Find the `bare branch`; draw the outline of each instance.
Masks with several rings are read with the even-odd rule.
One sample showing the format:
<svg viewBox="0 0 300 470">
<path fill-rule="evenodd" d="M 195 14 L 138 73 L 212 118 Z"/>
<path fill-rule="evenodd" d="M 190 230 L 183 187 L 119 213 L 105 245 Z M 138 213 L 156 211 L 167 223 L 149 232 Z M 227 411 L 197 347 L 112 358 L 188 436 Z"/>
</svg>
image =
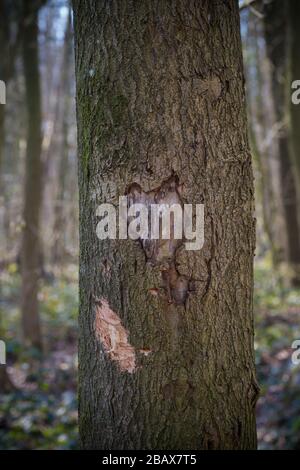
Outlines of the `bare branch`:
<svg viewBox="0 0 300 470">
<path fill-rule="evenodd" d="M 258 0 L 244 0 L 244 2 L 242 2 L 239 6 L 239 10 L 241 11 L 247 8 L 257 1 Z"/>
<path fill-rule="evenodd" d="M 242 11 L 247 8 L 249 8 L 252 13 L 260 19 L 261 19 L 264 17 L 263 13 L 259 12 L 253 5 L 259 0 L 243 0 L 245 1 L 241 3 L 239 7 L 239 10 Z"/>
</svg>

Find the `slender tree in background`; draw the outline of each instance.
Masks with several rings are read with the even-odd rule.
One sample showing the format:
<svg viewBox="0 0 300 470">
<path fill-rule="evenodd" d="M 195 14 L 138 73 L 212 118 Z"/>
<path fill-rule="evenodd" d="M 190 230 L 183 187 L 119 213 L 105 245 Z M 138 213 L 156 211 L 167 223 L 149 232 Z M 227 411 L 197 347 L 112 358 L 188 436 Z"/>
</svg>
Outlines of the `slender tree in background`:
<svg viewBox="0 0 300 470">
<path fill-rule="evenodd" d="M 66 252 L 65 240 L 66 242 L 64 226 L 66 214 L 65 205 L 66 186 L 68 171 L 69 141 L 69 120 L 71 99 L 70 92 L 72 80 L 72 64 L 73 42 L 71 10 L 70 7 L 66 28 L 64 40 L 63 57 L 62 70 L 60 84 L 61 82 L 61 90 L 60 99 L 62 104 L 61 109 L 59 122 L 61 131 L 61 136 L 59 148 L 59 156 L 60 154 L 58 173 L 58 187 L 55 207 L 54 234 L 54 238 L 52 250 L 53 261 L 56 263 L 61 263 Z"/>
<path fill-rule="evenodd" d="M 271 64 L 272 84 L 272 89 L 274 100 L 276 121 L 279 129 L 276 137 L 279 155 L 282 201 L 287 237 L 286 260 L 292 268 L 292 281 L 297 286 L 300 282 L 300 235 L 298 216 L 298 206 L 295 175 L 293 167 L 293 159 L 289 139 L 290 104 L 291 94 L 289 80 L 289 55 L 288 30 L 288 2 L 283 2 L 280 0 L 274 0 L 264 5 L 264 13 L 265 35 L 268 58 Z"/>
<path fill-rule="evenodd" d="M 0 75 L 0 79 L 4 81 L 7 86 L 14 73 L 14 64 L 16 57 L 21 34 L 21 28 L 19 20 L 19 8 L 20 2 L 17 1 L 12 4 L 4 0 L 0 0 Z M 0 192 L 1 202 L 5 207 L 7 201 L 6 192 L 4 186 L 4 181 L 2 176 L 3 168 L 4 137 L 5 135 L 5 106 L 0 104 Z M 7 373 L 6 367 L 3 364 L 0 368 L 0 390 L 6 392 L 12 390 L 14 387 Z M 0 310 L 0 338 L 5 338 L 2 322 L 2 313 Z M 11 34 L 14 29 L 15 31 L 15 35 Z"/>
<path fill-rule="evenodd" d="M 262 219 L 264 231 L 267 236 L 268 246 L 263 241 L 263 235 L 260 231 L 260 226 L 257 227 L 257 234 L 260 239 L 260 245 L 263 250 L 270 249 L 274 268 L 278 268 L 281 263 L 286 260 L 286 234 L 283 209 L 277 136 L 280 125 L 275 114 L 275 107 L 272 89 L 272 68 L 266 54 L 266 46 L 264 38 L 264 27 L 263 20 L 250 10 L 243 10 L 242 20 L 247 27 L 242 28 L 244 44 L 247 98 L 249 117 L 249 133 L 252 150 L 256 166 L 257 200 L 262 202 Z M 256 210 L 259 211 L 259 203 Z"/>
<path fill-rule="evenodd" d="M 26 94 L 26 101 L 28 120 L 27 142 L 25 170 L 25 185 L 23 219 L 24 223 L 21 256 L 22 291 L 21 295 L 22 325 L 24 340 L 29 344 L 38 348 L 42 347 L 41 331 L 40 326 L 38 300 L 38 288 L 41 266 L 41 251 L 39 231 L 40 227 L 40 211 L 42 196 L 42 184 L 41 143 L 42 139 L 41 132 L 41 105 L 38 48 L 38 12 L 41 2 L 29 2 L 24 0 L 23 4 L 24 12 L 23 41 L 23 59 Z"/>
<path fill-rule="evenodd" d="M 15 64 L 19 50 L 19 46 L 21 41 L 22 31 L 22 17 L 21 10 L 22 0 L 17 0 L 13 3 L 6 0 L 0 0 L 0 79 L 5 81 L 6 88 L 15 77 Z M 0 202 L 2 210 L 8 207 L 10 198 L 8 186 L 4 175 L 7 166 L 11 166 L 11 159 L 4 161 L 5 141 L 5 134 L 7 106 L 2 104 L 0 107 Z M 2 234 L 7 240 L 9 237 L 9 228 L 10 224 L 9 215 L 9 210 L 4 210 L 4 214 L 1 218 Z"/>
<path fill-rule="evenodd" d="M 7 18 L 4 0 L 0 0 L 0 53 L 2 58 L 7 57 L 8 53 L 7 48 L 8 50 L 8 33 L 9 23 L 7 20 Z M 5 113 L 5 109 L 3 105 L 0 105 L 0 170 L 1 172 L 3 150 L 4 144 L 4 135 Z M 0 63 L 0 79 L 7 83 L 7 66 L 6 61 L 2 59 Z"/>
<path fill-rule="evenodd" d="M 61 195 L 65 190 L 60 188 L 61 180 L 60 170 L 62 161 L 66 162 L 68 157 L 67 152 L 63 149 L 64 133 L 63 117 L 68 115 L 68 99 L 70 92 L 70 78 L 72 71 L 70 67 L 70 57 L 67 52 L 67 48 L 71 49 L 70 45 L 66 46 L 68 34 L 59 41 L 55 40 L 54 25 L 57 12 L 51 7 L 46 10 L 44 17 L 44 33 L 43 54 L 41 61 L 41 77 L 43 88 L 43 115 L 45 123 L 45 131 L 43 137 L 43 179 L 44 183 L 43 195 L 42 222 L 47 224 L 48 230 L 42 232 L 43 258 L 45 263 L 63 261 L 63 257 L 58 256 L 56 247 L 66 235 L 66 227 L 59 233 L 57 223 L 58 215 L 62 204 Z M 65 165 L 65 173 L 63 179 L 67 179 L 67 169 Z"/>
<path fill-rule="evenodd" d="M 0 64 L 0 80 L 4 81 L 6 85 L 13 75 L 14 71 L 14 65 L 18 48 L 20 42 L 21 34 L 20 9 L 20 1 L 16 0 L 13 4 L 4 0 L 0 0 L 0 55 L 1 59 Z M 2 104 L 0 107 L 0 171 L 1 171 L 4 142 L 5 112 L 5 108 Z"/>
<path fill-rule="evenodd" d="M 255 241 L 255 226 L 253 216 L 253 179 L 246 124 L 238 2 L 175 0 L 171 2 L 74 0 L 79 160 L 80 221 L 80 309 L 79 394 L 81 443 L 84 448 L 113 449 L 143 448 L 152 449 L 251 449 L 256 448 L 255 403 L 258 393 L 254 365 L 252 299 L 253 281 L 252 270 Z M 96 233 L 96 206 L 103 201 L 117 203 L 119 196 L 139 186 L 146 192 L 156 187 L 156 194 L 167 193 L 180 199 L 192 204 L 205 203 L 205 243 L 201 251 L 170 250 L 164 263 L 155 258 L 154 266 L 146 262 L 142 246 L 131 240 L 98 240 Z"/>
<path fill-rule="evenodd" d="M 289 41 L 290 51 L 289 50 L 290 70 L 288 77 L 290 82 L 289 85 L 296 80 L 300 80 L 300 64 L 299 55 L 300 33 L 299 29 L 300 7 L 300 2 L 296 0 L 288 0 Z M 290 133 L 291 151 L 294 160 L 298 194 L 298 201 L 300 201 L 300 122 L 300 106 L 293 104 L 291 99 L 289 100 L 290 106 L 290 117 L 291 135 Z M 300 202 L 298 202 L 298 215 L 300 218 Z M 294 90 L 289 89 L 290 95 Z"/>
</svg>

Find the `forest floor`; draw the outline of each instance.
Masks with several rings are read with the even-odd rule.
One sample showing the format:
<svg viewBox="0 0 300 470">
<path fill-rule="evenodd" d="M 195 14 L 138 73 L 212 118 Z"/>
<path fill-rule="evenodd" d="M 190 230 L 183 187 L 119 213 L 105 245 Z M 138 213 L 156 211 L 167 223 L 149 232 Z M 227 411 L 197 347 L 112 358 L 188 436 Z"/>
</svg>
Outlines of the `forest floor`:
<svg viewBox="0 0 300 470">
<path fill-rule="evenodd" d="M 1 273 L 2 300 L 1 304 L 2 328 L 9 333 L 6 337 L 8 372 L 16 388 L 13 392 L 0 395 L 0 449 L 78 449 L 77 376 L 77 325 L 78 307 L 77 266 L 69 266 L 62 272 L 51 273 L 41 287 L 39 298 L 41 307 L 41 317 L 43 329 L 44 350 L 42 356 L 34 348 L 25 350 L 21 346 L 18 301 L 20 285 L 20 279 L 16 265 L 11 264 L 6 271 Z"/>
<path fill-rule="evenodd" d="M 0 273 L 1 291 L 1 307 L 2 328 L 9 332 L 7 340 L 8 372 L 17 389 L 7 394 L 0 394 L 0 449 L 78 449 L 77 406 L 76 388 L 77 373 L 77 267 L 71 265 L 62 272 L 55 272 L 41 285 L 40 299 L 45 348 L 43 358 L 33 349 L 24 352 L 20 343 L 18 296 L 20 281 L 16 265 L 12 264 L 5 270 Z M 293 365 L 291 358 L 293 351 L 291 347 L 293 341 L 300 338 L 300 291 L 285 286 L 284 277 L 279 278 L 272 270 L 266 260 L 256 263 L 255 276 L 255 297 L 254 302 L 256 330 L 255 347 L 258 379 L 261 387 L 261 394 L 257 407 L 258 438 L 260 449 L 300 449 L 300 366 Z"/>
<path fill-rule="evenodd" d="M 293 364 L 292 355 L 296 350 L 292 348 L 293 341 L 300 340 L 300 289 L 292 289 L 286 285 L 286 275 L 280 276 L 272 270 L 271 266 L 265 262 L 256 263 L 255 274 L 254 308 L 255 316 L 255 344 L 257 376 L 261 391 L 257 406 L 258 441 L 259 449 L 300 449 L 300 363 L 297 365 Z"/>
</svg>

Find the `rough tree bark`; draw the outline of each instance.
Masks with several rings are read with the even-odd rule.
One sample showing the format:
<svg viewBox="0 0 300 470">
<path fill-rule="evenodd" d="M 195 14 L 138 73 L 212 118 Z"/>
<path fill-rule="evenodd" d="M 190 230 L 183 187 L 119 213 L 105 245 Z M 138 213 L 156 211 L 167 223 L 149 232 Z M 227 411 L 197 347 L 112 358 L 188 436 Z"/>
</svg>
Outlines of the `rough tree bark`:
<svg viewBox="0 0 300 470">
<path fill-rule="evenodd" d="M 79 379 L 80 434 L 83 448 L 96 449 L 252 449 L 256 447 L 255 404 L 258 393 L 254 366 L 252 298 L 253 280 L 252 271 L 255 242 L 255 225 L 253 217 L 253 178 L 247 134 L 238 5 L 238 1 L 202 0 L 147 1 L 117 0 L 111 2 L 74 0 L 79 160 L 80 222 L 80 314 Z M 200 251 L 177 250 L 170 263 L 149 265 L 139 242 L 128 240 L 98 240 L 96 233 L 96 206 L 103 202 L 118 203 L 118 199 L 135 181 L 145 192 L 169 184 L 182 187 L 182 200 L 192 204 L 205 203 L 205 244 Z M 183 305 L 178 299 L 180 281 L 185 287 L 191 278 L 195 287 Z"/>
<path fill-rule="evenodd" d="M 27 144 L 25 170 L 25 186 L 23 215 L 24 223 L 21 256 L 22 291 L 21 295 L 22 329 L 25 342 L 40 349 L 42 345 L 38 301 L 38 284 L 40 276 L 41 267 L 40 263 L 41 257 L 39 232 L 42 191 L 41 179 L 42 175 L 41 150 L 41 108 L 40 85 L 38 50 L 38 8 L 37 3 L 31 3 L 24 0 L 23 58 L 26 94 L 26 102 L 28 117 Z"/>
</svg>

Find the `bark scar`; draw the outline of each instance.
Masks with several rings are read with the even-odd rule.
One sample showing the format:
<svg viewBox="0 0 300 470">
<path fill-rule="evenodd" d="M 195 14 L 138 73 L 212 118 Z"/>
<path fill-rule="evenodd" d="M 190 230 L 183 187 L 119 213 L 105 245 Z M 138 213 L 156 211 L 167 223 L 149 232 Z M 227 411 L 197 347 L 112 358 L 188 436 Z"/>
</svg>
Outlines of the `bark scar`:
<svg viewBox="0 0 300 470">
<path fill-rule="evenodd" d="M 168 179 L 164 180 L 160 186 L 147 192 L 143 190 L 139 184 L 135 182 L 128 186 L 125 193 L 128 198 L 128 204 L 129 208 L 133 204 L 140 203 L 145 205 L 149 210 L 152 204 L 164 204 L 170 207 L 173 204 L 177 204 L 183 207 L 183 203 L 181 195 L 182 187 L 179 183 L 179 179 L 176 174 L 172 174 Z M 148 263 L 154 265 L 158 265 L 162 262 L 174 259 L 176 251 L 183 243 L 183 239 L 176 239 L 173 232 L 174 228 L 174 223 L 171 223 L 171 228 L 170 239 L 164 239 L 160 237 L 159 239 L 140 239 L 140 241 Z M 149 225 L 151 228 L 151 222 L 149 219 Z"/>
<path fill-rule="evenodd" d="M 145 255 L 147 263 L 160 268 L 164 294 L 168 302 L 177 305 L 185 305 L 187 299 L 190 292 L 195 292 L 195 285 L 192 279 L 180 274 L 178 271 L 176 262 L 177 250 L 183 245 L 184 237 L 177 239 L 174 235 L 174 222 L 171 218 L 170 233 L 170 239 L 164 239 L 161 237 L 158 239 L 139 239 L 140 243 Z M 149 191 L 144 191 L 140 185 L 135 182 L 129 185 L 125 193 L 128 197 L 128 202 L 129 208 L 132 204 L 141 203 L 149 208 L 153 204 L 165 204 L 170 207 L 175 203 L 183 207 L 182 191 L 183 185 L 179 183 L 179 177 L 173 172 L 170 177 L 163 181 L 159 187 Z M 159 295 L 159 289 L 154 287 L 149 290 L 150 295 L 156 296 Z M 149 225 L 151 226 L 150 220 Z"/>
<path fill-rule="evenodd" d="M 96 302 L 94 325 L 95 335 L 102 345 L 106 353 L 113 361 L 117 362 L 118 366 L 121 371 L 126 371 L 132 374 L 136 369 L 136 356 L 134 347 L 128 342 L 128 333 L 122 324 L 121 320 L 117 314 L 111 309 L 106 299 L 102 298 Z"/>
<path fill-rule="evenodd" d="M 189 294 L 195 291 L 195 285 L 194 281 L 186 276 L 179 273 L 176 267 L 175 262 L 169 262 L 166 266 L 162 267 L 161 271 L 163 286 L 163 288 L 167 296 L 168 303 L 173 303 L 177 305 L 185 305 L 187 298 Z"/>
</svg>

